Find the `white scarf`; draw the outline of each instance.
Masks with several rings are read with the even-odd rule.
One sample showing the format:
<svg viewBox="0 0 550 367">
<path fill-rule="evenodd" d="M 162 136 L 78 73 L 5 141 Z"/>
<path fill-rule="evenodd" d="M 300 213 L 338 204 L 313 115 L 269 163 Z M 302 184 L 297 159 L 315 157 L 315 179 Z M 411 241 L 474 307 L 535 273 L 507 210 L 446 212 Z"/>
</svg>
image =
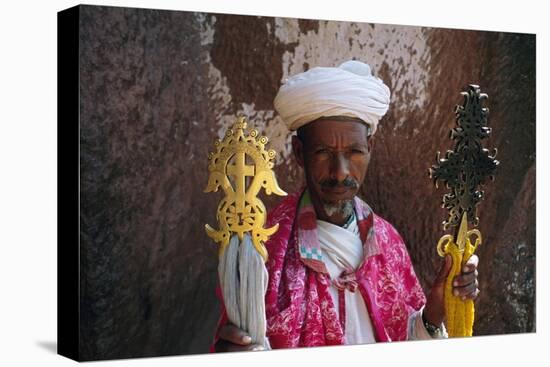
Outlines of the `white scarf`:
<svg viewBox="0 0 550 367">
<path fill-rule="evenodd" d="M 354 218 L 352 222 L 347 229 L 324 221 L 317 220 L 317 230 L 323 258 L 331 279 L 336 279 L 347 268 L 357 269 L 363 258 L 363 250 L 356 219 Z M 374 343 L 376 340 L 374 334 L 373 327 L 363 297 L 358 289 L 353 293 L 347 290 L 345 292 L 346 317 L 345 324 L 345 338 L 346 344 L 357 344 Z M 335 286 L 331 284 L 329 290 L 338 315 L 338 290 Z"/>
</svg>

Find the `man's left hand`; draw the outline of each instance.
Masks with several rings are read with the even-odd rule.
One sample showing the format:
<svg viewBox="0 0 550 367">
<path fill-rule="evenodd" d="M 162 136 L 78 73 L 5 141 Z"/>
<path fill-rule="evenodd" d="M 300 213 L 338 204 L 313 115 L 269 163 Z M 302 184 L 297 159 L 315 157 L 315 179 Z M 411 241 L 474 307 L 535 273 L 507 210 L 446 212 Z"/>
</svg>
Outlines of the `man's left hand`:
<svg viewBox="0 0 550 367">
<path fill-rule="evenodd" d="M 452 267 L 452 259 L 450 255 L 447 255 L 428 296 L 426 305 L 424 311 L 424 316 L 427 321 L 435 325 L 441 325 L 445 318 L 444 296 L 445 284 L 449 273 Z M 478 288 L 478 273 L 477 269 L 479 258 L 474 253 L 462 268 L 462 272 L 453 279 L 453 294 L 463 300 L 469 299 L 474 300 L 478 297 L 480 291 Z"/>
</svg>

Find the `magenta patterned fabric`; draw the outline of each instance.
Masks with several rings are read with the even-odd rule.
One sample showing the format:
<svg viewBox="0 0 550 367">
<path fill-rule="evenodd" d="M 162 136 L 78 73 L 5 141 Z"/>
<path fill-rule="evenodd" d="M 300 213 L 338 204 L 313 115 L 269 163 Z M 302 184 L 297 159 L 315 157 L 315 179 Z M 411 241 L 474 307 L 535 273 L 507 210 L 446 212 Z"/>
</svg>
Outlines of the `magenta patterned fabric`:
<svg viewBox="0 0 550 367">
<path fill-rule="evenodd" d="M 329 291 L 331 280 L 321 263 L 308 261 L 300 252 L 301 229 L 316 230 L 316 219 L 313 211 L 313 219 L 307 205 L 300 203 L 301 193 L 296 193 L 284 199 L 268 216 L 267 227 L 279 222 L 279 229 L 266 244 L 269 256 L 266 264 L 269 274 L 269 281 L 266 296 L 267 335 L 272 348 L 286 348 L 345 344 L 344 333 Z M 365 301 L 374 330 L 376 340 L 380 342 L 406 340 L 408 319 L 410 314 L 419 309 L 425 304 L 425 297 L 414 271 L 406 248 L 401 237 L 392 225 L 372 212 L 366 203 L 356 197 L 355 207 L 361 238 L 364 242 L 365 258 L 355 272 L 358 288 Z M 222 314 L 217 328 L 227 322 L 222 299 Z M 214 343 L 218 340 L 216 331 Z M 221 300 L 221 293 L 218 289 L 218 295 Z M 309 249 L 315 245 L 309 243 Z"/>
</svg>

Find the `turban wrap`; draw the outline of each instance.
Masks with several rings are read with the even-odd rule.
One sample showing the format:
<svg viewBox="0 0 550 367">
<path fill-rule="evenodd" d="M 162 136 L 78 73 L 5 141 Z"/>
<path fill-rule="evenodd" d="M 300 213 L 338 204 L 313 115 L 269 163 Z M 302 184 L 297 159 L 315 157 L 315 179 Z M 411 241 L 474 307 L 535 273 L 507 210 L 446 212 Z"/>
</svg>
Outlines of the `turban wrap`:
<svg viewBox="0 0 550 367">
<path fill-rule="evenodd" d="M 315 67 L 305 72 L 290 77 L 280 88 L 274 100 L 274 106 L 289 129 L 293 131 L 304 125 L 321 117 L 344 116 L 360 119 L 368 125 L 372 135 L 376 131 L 379 119 L 387 112 L 390 100 L 390 90 L 380 79 L 373 76 L 369 65 L 356 60 L 350 60 L 337 67 Z"/>
</svg>

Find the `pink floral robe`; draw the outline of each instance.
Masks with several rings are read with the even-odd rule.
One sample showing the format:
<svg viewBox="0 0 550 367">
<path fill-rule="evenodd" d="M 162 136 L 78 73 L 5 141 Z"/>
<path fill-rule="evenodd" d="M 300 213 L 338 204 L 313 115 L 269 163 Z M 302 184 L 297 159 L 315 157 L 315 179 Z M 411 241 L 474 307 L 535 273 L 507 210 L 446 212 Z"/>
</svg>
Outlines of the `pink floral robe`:
<svg viewBox="0 0 550 367">
<path fill-rule="evenodd" d="M 306 191 L 303 196 L 299 193 L 288 196 L 269 213 L 266 228 L 279 222 L 279 230 L 267 241 L 268 259 L 266 264 L 269 274 L 269 280 L 266 298 L 267 335 L 272 349 L 345 344 L 344 331 L 329 292 L 331 280 L 320 255 L 320 249 L 316 234 L 316 216 Z M 409 315 L 425 305 L 425 297 L 414 271 L 407 250 L 401 237 L 392 225 L 372 212 L 368 205 L 356 197 L 354 203 L 361 239 L 363 243 L 364 260 L 355 271 L 355 278 L 368 310 L 377 342 L 406 340 Z M 217 329 L 228 321 L 219 286 L 217 292 L 222 304 L 222 313 Z M 211 351 L 218 338 L 217 331 Z"/>
</svg>

